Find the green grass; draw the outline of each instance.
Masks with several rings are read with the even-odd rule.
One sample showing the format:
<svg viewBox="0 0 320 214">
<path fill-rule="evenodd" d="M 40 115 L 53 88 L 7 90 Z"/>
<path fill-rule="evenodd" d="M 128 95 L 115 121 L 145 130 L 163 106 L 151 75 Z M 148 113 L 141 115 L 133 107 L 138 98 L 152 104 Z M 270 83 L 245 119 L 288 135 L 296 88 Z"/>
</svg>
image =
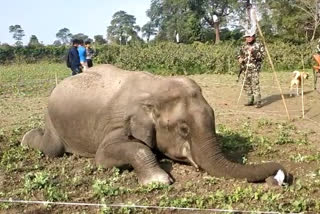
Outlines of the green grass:
<svg viewBox="0 0 320 214">
<path fill-rule="evenodd" d="M 4 66 L 0 64 L 0 95 L 30 96 L 37 96 L 41 95 L 49 90 L 55 86 L 56 80 L 56 75 L 58 81 L 60 81 L 71 74 L 71 71 L 64 64 L 52 63 L 48 63 L 42 62 L 35 64 L 17 64 Z"/>
</svg>

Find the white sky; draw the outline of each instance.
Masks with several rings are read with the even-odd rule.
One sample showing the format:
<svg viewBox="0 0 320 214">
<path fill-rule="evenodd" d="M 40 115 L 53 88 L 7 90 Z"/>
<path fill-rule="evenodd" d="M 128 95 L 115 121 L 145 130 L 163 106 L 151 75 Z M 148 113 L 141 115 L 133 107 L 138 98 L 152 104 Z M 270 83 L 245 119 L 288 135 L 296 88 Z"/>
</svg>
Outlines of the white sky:
<svg viewBox="0 0 320 214">
<path fill-rule="evenodd" d="M 9 26 L 18 24 L 20 24 L 26 35 L 23 39 L 24 44 L 27 44 L 31 35 L 36 35 L 40 41 L 42 41 L 46 44 L 52 44 L 56 39 L 55 35 L 60 29 L 65 27 L 69 29 L 72 34 L 83 33 L 87 35 L 91 38 L 95 35 L 101 35 L 106 36 L 106 30 L 111 20 L 114 13 L 120 10 L 126 11 L 127 13 L 136 17 L 137 24 L 141 27 L 148 22 L 146 11 L 150 8 L 151 0 L 63 0 L 1 0 L 1 6 L 0 19 L 2 23 L 0 26 L 0 42 L 12 44 L 15 42 L 9 32 Z"/>
</svg>

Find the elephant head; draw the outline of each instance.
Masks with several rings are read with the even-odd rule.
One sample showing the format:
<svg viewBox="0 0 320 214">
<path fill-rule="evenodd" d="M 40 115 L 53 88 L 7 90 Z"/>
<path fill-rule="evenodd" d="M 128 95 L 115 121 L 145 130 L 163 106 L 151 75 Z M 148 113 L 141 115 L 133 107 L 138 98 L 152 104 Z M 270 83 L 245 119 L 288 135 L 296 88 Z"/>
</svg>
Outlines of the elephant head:
<svg viewBox="0 0 320 214">
<path fill-rule="evenodd" d="M 275 163 L 265 163 L 257 165 L 243 165 L 229 161 L 225 158 L 217 141 L 215 130 L 215 119 L 213 110 L 204 98 L 202 94 L 201 89 L 194 81 L 187 78 L 178 77 L 164 80 L 157 86 L 155 86 L 137 100 L 135 105 L 130 106 L 129 113 L 126 122 L 126 136 L 138 139 L 153 149 L 157 149 L 171 159 L 189 163 L 196 167 L 206 171 L 213 176 L 228 177 L 246 179 L 250 182 L 258 182 L 263 181 L 267 178 L 276 174 L 278 170 L 282 169 L 286 175 L 285 169 L 279 164 Z"/>
</svg>

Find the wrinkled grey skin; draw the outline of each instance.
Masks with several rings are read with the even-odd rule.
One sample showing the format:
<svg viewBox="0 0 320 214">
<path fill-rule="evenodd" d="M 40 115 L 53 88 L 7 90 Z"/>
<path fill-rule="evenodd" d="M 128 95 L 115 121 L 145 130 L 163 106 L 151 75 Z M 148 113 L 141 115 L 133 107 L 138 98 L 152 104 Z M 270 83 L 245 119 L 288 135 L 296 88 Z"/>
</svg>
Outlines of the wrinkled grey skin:
<svg viewBox="0 0 320 214">
<path fill-rule="evenodd" d="M 191 79 L 184 77 L 161 77 L 142 72 L 125 71 L 110 65 L 101 65 L 91 68 L 87 72 L 65 79 L 55 88 L 50 96 L 44 129 L 35 129 L 30 131 L 23 136 L 22 144 L 38 149 L 51 157 L 61 156 L 66 152 L 95 158 L 97 165 L 108 168 L 108 167 L 130 165 L 134 168 L 141 184 L 148 184 L 153 182 L 172 183 L 172 179 L 159 165 L 152 150 L 158 150 L 171 159 L 189 163 L 198 168 L 202 168 L 211 175 L 246 179 L 250 182 L 260 182 L 276 174 L 279 169 L 286 170 L 278 163 L 266 163 L 258 165 L 242 165 L 228 161 L 222 153 L 216 138 L 214 112 L 202 95 L 200 87 Z"/>
</svg>

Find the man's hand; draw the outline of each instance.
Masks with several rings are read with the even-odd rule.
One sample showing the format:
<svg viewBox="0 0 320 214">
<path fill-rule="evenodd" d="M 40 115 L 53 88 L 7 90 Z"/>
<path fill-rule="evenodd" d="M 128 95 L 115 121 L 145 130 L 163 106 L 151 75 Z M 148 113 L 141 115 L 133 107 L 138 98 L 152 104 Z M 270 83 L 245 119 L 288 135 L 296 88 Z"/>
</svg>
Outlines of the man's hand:
<svg viewBox="0 0 320 214">
<path fill-rule="evenodd" d="M 239 58 L 238 61 L 241 65 L 242 64 L 244 60 L 243 58 Z"/>
</svg>

